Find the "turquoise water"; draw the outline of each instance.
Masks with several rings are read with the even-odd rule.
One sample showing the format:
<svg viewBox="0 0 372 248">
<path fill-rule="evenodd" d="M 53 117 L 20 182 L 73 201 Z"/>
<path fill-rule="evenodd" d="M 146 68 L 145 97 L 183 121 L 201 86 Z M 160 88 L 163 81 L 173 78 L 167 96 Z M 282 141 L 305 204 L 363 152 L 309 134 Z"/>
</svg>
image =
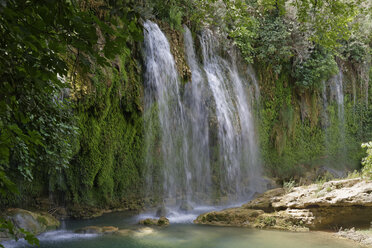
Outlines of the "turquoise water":
<svg viewBox="0 0 372 248">
<path fill-rule="evenodd" d="M 362 247 L 351 242 L 338 239 L 329 234 L 320 232 L 300 233 L 294 233 L 277 231 L 257 230 L 243 228 L 223 227 L 202 226 L 189 223 L 183 224 L 172 224 L 168 227 L 164 228 L 148 228 L 137 225 L 139 217 L 129 213 L 113 213 L 92 220 L 76 221 L 65 221 L 61 230 L 46 233 L 39 236 L 40 244 L 41 248 L 135 248 L 353 248 Z M 134 234 L 128 236 L 110 235 L 75 234 L 73 231 L 79 228 L 90 225 L 111 225 L 119 227 L 121 229 L 131 229 L 136 230 Z M 18 242 L 9 242 L 5 243 L 5 247 L 25 247 L 29 246 L 23 241 Z"/>
</svg>

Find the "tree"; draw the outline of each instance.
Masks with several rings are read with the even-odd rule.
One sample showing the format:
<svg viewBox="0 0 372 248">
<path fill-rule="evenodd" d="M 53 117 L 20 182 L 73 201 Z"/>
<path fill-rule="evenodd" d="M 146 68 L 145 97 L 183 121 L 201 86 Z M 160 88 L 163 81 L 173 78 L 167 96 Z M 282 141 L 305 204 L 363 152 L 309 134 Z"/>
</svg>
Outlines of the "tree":
<svg viewBox="0 0 372 248">
<path fill-rule="evenodd" d="M 116 55 L 129 52 L 126 43 L 130 40 L 139 40 L 141 35 L 137 25 L 137 14 L 130 8 L 129 1 L 101 1 L 75 0 L 42 0 L 38 1 L 20 0 L 0 0 L 0 184 L 1 204 L 6 197 L 14 195 L 18 192 L 14 179 L 33 180 L 33 172 L 36 167 L 49 173 L 67 166 L 72 152 L 72 147 L 68 139 L 77 135 L 70 102 L 61 96 L 62 90 L 70 87 L 76 79 L 77 74 L 87 74 L 97 66 L 103 67 L 110 66 L 110 62 Z M 10 232 L 12 227 L 3 221 L 0 227 L 6 227 Z"/>
</svg>

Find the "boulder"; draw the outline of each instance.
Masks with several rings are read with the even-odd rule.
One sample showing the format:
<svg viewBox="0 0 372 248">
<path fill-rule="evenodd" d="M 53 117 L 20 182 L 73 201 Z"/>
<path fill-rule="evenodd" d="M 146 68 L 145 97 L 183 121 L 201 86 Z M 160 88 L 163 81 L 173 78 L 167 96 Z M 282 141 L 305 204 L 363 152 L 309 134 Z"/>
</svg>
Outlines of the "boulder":
<svg viewBox="0 0 372 248">
<path fill-rule="evenodd" d="M 222 226 L 232 226 L 249 227 L 253 227 L 254 221 L 255 223 L 256 218 L 264 213 L 264 211 L 260 210 L 249 209 L 243 208 L 230 208 L 220 211 L 215 211 L 203 214 L 197 217 L 194 223 L 199 224 L 204 224 Z"/>
<path fill-rule="evenodd" d="M 46 212 L 32 212 L 27 210 L 16 208 L 9 209 L 3 214 L 4 218 L 12 222 L 16 230 L 15 236 L 18 238 L 23 237 L 23 234 L 17 231 L 17 229 L 23 229 L 35 235 L 37 235 L 43 232 L 50 230 L 54 230 L 60 226 L 60 222 L 50 214 Z M 12 238 L 12 236 L 6 232 L 1 232 L 0 236 L 2 240 Z"/>
<path fill-rule="evenodd" d="M 145 220 L 140 220 L 139 224 L 150 226 L 152 225 L 157 226 L 168 226 L 170 224 L 169 220 L 165 217 L 160 217 L 159 219 L 149 218 L 143 219 Z"/>
<path fill-rule="evenodd" d="M 3 214 L 3 217 L 7 220 L 14 224 L 15 232 L 13 235 L 6 231 L 0 232 L 0 241 L 8 240 L 14 238 L 20 238 L 25 237 L 23 233 L 18 230 L 23 229 L 35 235 L 37 235 L 43 232 L 50 230 L 54 230 L 60 226 L 60 222 L 50 214 L 46 212 L 32 212 L 27 210 L 16 208 L 6 210 Z"/>
</svg>

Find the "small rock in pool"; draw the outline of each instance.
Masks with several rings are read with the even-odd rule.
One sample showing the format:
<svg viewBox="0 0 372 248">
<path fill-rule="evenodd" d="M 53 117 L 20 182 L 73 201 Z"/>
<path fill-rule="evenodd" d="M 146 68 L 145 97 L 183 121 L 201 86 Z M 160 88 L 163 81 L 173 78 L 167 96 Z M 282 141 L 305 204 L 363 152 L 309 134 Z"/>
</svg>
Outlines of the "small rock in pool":
<svg viewBox="0 0 372 248">
<path fill-rule="evenodd" d="M 142 220 L 140 220 L 139 224 L 141 224 L 149 226 L 153 225 L 160 226 L 166 226 L 170 224 L 169 220 L 165 217 L 160 217 L 159 219 L 149 218 Z"/>
<path fill-rule="evenodd" d="M 101 226 L 103 227 L 97 226 L 88 226 L 79 229 L 75 231 L 75 233 L 88 234 L 110 234 L 118 232 L 119 229 L 117 227 L 111 226 Z"/>
</svg>

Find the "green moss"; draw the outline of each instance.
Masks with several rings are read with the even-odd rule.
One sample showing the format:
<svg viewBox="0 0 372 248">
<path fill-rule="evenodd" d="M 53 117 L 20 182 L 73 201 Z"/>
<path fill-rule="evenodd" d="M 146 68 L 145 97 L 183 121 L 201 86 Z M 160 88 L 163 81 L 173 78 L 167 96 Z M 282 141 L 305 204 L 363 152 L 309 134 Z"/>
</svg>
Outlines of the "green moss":
<svg viewBox="0 0 372 248">
<path fill-rule="evenodd" d="M 46 226 L 48 225 L 48 222 L 45 217 L 39 216 L 38 215 L 37 220 L 38 222 Z"/>
<path fill-rule="evenodd" d="M 123 55 L 120 59 L 120 72 L 116 68 L 103 70 L 98 68 L 92 82 L 94 90 L 77 102 L 76 114 L 78 118 L 79 136 L 78 149 L 71 162 L 69 168 L 65 170 L 68 190 L 66 196 L 71 202 L 98 206 L 110 204 L 136 196 L 141 196 L 143 160 L 143 129 L 142 106 L 142 88 L 140 74 L 135 60 Z"/>
<path fill-rule="evenodd" d="M 288 71 L 284 71 L 278 76 L 271 72 L 271 68 L 262 66 L 257 68 L 260 77 L 262 100 L 258 115 L 260 145 L 266 171 L 272 175 L 287 180 L 291 178 L 300 176 L 313 167 L 326 166 L 338 169 L 347 169 L 352 170 L 359 167 L 362 154 L 359 143 L 372 135 L 369 130 L 364 133 L 362 130 L 371 129 L 372 125 L 367 120 L 366 116 L 370 116 L 370 110 L 362 106 L 365 104 L 362 98 L 358 96 L 355 105 L 349 94 L 345 91 L 344 108 L 344 122 L 338 115 L 338 105 L 331 100 L 327 108 L 328 120 L 324 121 L 324 113 L 321 96 L 321 89 L 317 88 L 300 89 Z M 351 84 L 345 80 L 344 85 Z"/>
</svg>

